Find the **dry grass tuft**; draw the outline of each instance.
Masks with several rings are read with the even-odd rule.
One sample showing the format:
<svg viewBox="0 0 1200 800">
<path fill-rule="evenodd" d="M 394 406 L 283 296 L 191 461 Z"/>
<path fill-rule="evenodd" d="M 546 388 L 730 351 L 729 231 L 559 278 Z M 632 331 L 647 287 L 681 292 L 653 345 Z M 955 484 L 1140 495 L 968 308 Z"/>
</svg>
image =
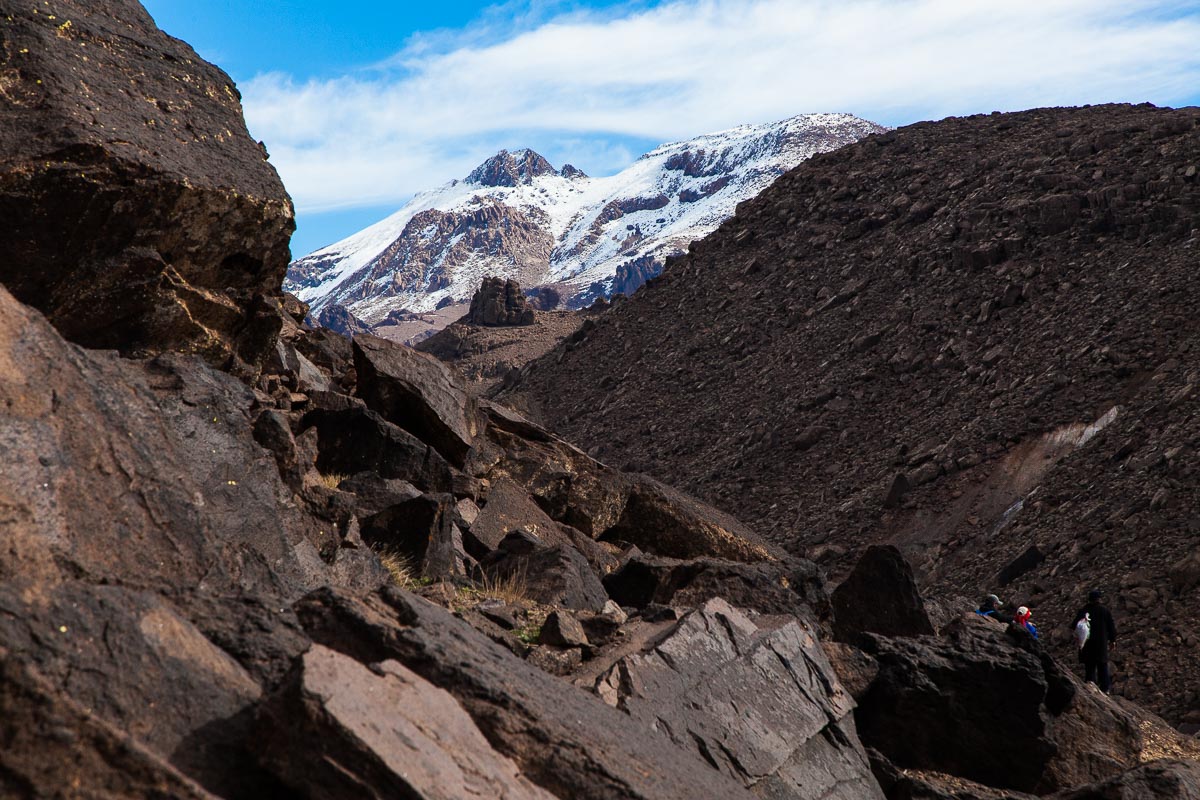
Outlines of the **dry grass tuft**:
<svg viewBox="0 0 1200 800">
<path fill-rule="evenodd" d="M 343 481 L 349 476 L 339 473 L 332 473 L 328 474 L 320 474 L 320 484 L 332 490 L 336 490 L 342 481 Z"/>
<path fill-rule="evenodd" d="M 530 602 L 526 573 L 523 569 L 504 576 L 493 576 L 485 573 L 482 579 L 477 585 L 477 591 L 481 596 L 502 601 L 510 605 L 517 605 Z"/>
<path fill-rule="evenodd" d="M 389 573 L 396 584 L 403 588 L 410 589 L 420 585 L 421 580 L 417 570 L 409 557 L 395 550 L 389 549 L 377 549 L 376 553 L 382 564 Z"/>
</svg>

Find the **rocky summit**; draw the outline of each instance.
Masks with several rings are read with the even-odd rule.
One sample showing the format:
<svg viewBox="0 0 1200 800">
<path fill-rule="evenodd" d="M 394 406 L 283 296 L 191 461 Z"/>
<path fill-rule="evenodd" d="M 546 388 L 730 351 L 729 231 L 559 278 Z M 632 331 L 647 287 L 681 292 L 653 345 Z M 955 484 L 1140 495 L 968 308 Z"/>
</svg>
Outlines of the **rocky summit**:
<svg viewBox="0 0 1200 800">
<path fill-rule="evenodd" d="M 1200 291 L 1200 110 L 1099 106 L 980 116 L 913 125 L 811 159 L 781 179 L 630 299 L 614 305 L 579 337 L 526 369 L 522 386 L 506 395 L 599 459 L 670 480 L 760 529 L 768 539 L 843 576 L 870 544 L 896 544 L 914 563 L 922 590 L 941 600 L 989 594 L 1032 608 L 1053 653 L 1074 660 L 1068 628 L 1091 587 L 1106 589 L 1123 633 L 1113 654 L 1117 693 L 1147 704 L 1179 723 L 1200 724 L 1200 686 L 1193 666 L 1200 657 L 1200 582 L 1196 568 L 1200 378 L 1193 304 Z"/>
<path fill-rule="evenodd" d="M 88 296 L 88 338 L 51 303 L 42 311 L 0 286 L 0 796 L 8 798 L 362 799 L 381 798 L 900 800 L 904 798 L 1182 799 L 1200 795 L 1200 743 L 1141 706 L 1081 682 L 1050 646 L 951 597 L 907 543 L 868 548 L 835 590 L 819 564 L 767 540 L 744 521 L 649 475 L 607 464 L 511 407 L 478 395 L 460 372 L 432 355 L 363 332 L 351 337 L 310 324 L 312 308 L 281 290 L 266 260 L 254 283 L 223 294 L 251 328 L 170 327 L 195 296 L 168 281 L 146 296 L 154 327 L 130 327 L 129 307 L 102 291 Z M 238 253 L 270 253 L 283 227 L 254 196 L 217 188 L 206 147 L 159 147 L 171 171 L 104 159 L 81 172 L 112 202 L 98 231 L 120 245 L 123 225 L 166 272 L 212 255 L 239 237 Z M 134 3 L 96 2 L 83 12 L 65 1 L 53 11 L 10 9 L 3 43 L 59 37 L 90 52 L 71 67 L 76 86 L 130 85 L 129 59 L 140 59 L 147 86 L 160 68 L 229 111 L 216 70 L 158 31 Z M 1128 247 L 1188 233 L 1183 217 L 1155 206 L 1160 194 L 1187 200 L 1190 184 L 1157 178 L 1153 191 L 1121 176 L 1120 195 L 1149 193 L 1113 218 L 1142 220 Z M 917 477 L 924 464 L 944 465 L 948 446 L 908 447 L 879 504 L 895 519 L 929 508 L 929 484 Z M 222 141 L 233 155 L 254 151 L 242 128 L 198 98 L 172 107 L 171 124 L 200 142 Z M 1142 410 L 1142 444 L 1121 445 L 1124 475 L 1150 470 L 1178 493 L 1132 511 L 1174 511 L 1187 486 L 1180 452 L 1137 468 L 1132 462 L 1159 440 L 1152 411 Z M 246 214 L 202 247 L 158 252 L 168 231 L 145 205 L 169 184 L 179 190 L 171 224 L 206 232 L 238 197 Z M 30 264 L 60 256 L 51 244 L 72 241 L 66 218 L 38 217 L 44 241 L 18 226 L 0 234 Z M 610 310 L 598 306 L 558 352 L 565 366 L 646 297 L 659 297 L 657 286 Z M 1036 544 L 1004 567 L 1011 594 L 1062 559 L 1054 540 L 1031 528 Z M 1127 386 L 1119 408 L 1137 410 L 1138 387 L 1165 393 L 1163 419 L 1190 408 L 1175 365 Z M 1143 130 L 1166 165 L 1189 117 L 1142 110 L 1096 112 L 1169 122 Z M 1096 452 L 1124 422 L 1121 412 L 1052 441 Z M 145 117 L 101 116 L 114 149 L 146 143 Z M 528 154 L 513 154 L 480 177 L 493 182 L 535 180 L 542 165 Z M 519 312 L 519 290 L 495 282 L 480 304 L 486 317 Z M 105 281 L 141 286 L 146 273 L 113 249 L 103 262 Z M 814 301 L 837 314 L 865 310 L 869 283 Z M 78 273 L 38 272 L 46 298 L 71 296 Z M 1021 302 L 990 309 L 995 325 L 1038 301 L 1022 289 Z M 88 138 L 88 120 L 62 118 L 54 136 Z M 806 453 L 840 437 L 807 421 Z M 503 384 L 511 391 L 548 372 L 545 361 Z M 1171 571 L 1180 599 L 1194 588 L 1187 566 Z M 1039 496 L 1028 503 L 1037 520 L 1064 508 Z M 695 303 L 688 320 L 714 326 L 721 314 Z M 1100 381 L 1126 361 L 1092 359 Z M 1098 547 L 1081 545 L 1075 569 L 1086 572 Z M 46 57 L 67 44 L 47 41 L 32 62 Z M 35 119 L 63 98 L 24 109 Z M 1027 524 L 1025 510 L 1010 512 L 1009 528 Z M 755 241 L 738 227 L 733 248 Z M 982 449 L 977 468 L 1003 451 Z M 1107 352 L 1141 353 L 1112 341 Z M 1173 340 L 1165 314 L 1156 328 Z"/>
</svg>

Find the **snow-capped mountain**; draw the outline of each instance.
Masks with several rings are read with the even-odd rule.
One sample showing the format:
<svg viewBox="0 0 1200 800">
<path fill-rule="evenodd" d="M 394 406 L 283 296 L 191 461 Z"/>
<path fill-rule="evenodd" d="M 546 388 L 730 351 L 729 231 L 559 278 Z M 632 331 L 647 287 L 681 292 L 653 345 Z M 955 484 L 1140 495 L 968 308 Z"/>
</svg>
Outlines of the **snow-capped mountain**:
<svg viewBox="0 0 1200 800">
<path fill-rule="evenodd" d="M 285 287 L 312 305 L 313 316 L 339 305 L 369 324 L 377 324 L 394 311 L 422 312 L 469 299 L 483 277 L 491 275 L 517 279 L 524 287 L 553 285 L 569 305 L 578 306 L 599 295 L 631 291 L 659 271 L 663 260 L 714 230 L 743 201 L 758 194 L 784 172 L 813 155 L 848 144 L 884 128 L 847 114 L 810 114 L 770 124 L 744 126 L 658 147 L 615 176 L 592 178 L 568 164 L 558 171 L 534 151 L 499 152 L 462 180 L 419 194 L 392 216 L 344 240 L 292 262 Z"/>
</svg>

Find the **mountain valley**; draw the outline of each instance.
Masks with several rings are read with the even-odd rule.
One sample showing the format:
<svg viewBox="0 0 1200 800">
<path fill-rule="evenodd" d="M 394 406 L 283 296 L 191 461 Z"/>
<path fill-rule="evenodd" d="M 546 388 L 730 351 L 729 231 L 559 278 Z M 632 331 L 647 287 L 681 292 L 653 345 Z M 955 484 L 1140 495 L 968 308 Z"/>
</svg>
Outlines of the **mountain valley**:
<svg viewBox="0 0 1200 800">
<path fill-rule="evenodd" d="M 350 245 L 286 271 L 295 210 L 265 148 L 250 137 L 234 81 L 184 42 L 165 34 L 138 0 L 0 1 L 0 546 L 0 796 L 20 800 L 357 800 L 364 798 L 551 800 L 1194 800 L 1200 796 L 1200 516 L 1200 377 L 1195 299 L 1200 295 L 1200 110 L 1113 105 L 952 118 L 887 131 L 849 116 L 816 115 L 659 148 L 616 180 L 553 169 L 533 152 L 504 153 Z M 1114 692 L 1082 680 L 1069 622 L 1091 588 L 1104 588 L 1117 622 Z M 975 613 L 981 595 L 1031 607 L 1041 634 L 1008 616 Z M 421 326 L 447 325 L 414 347 L 376 334 Z M 785 172 L 778 144 L 824 151 Z M 514 273 L 481 262 L 476 248 L 493 249 Z"/>
</svg>

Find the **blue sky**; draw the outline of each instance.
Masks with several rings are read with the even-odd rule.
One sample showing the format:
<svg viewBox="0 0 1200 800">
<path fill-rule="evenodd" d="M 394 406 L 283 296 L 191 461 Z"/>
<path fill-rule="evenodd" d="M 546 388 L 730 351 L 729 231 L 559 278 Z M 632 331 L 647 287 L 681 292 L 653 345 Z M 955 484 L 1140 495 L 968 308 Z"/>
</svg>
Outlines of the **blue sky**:
<svg viewBox="0 0 1200 800">
<path fill-rule="evenodd" d="M 591 174 L 613 173 L 656 144 L 729 127 L 818 111 L 845 111 L 892 126 L 955 114 L 1116 101 L 1192 105 L 1200 101 L 1200 0 L 669 0 L 516 0 L 506 3 L 295 0 L 204 0 L 201 13 L 195 0 L 142 0 L 159 25 L 229 72 L 241 89 L 251 133 L 265 141 L 297 207 L 298 229 L 292 248 L 297 257 L 352 233 L 394 211 L 413 193 L 459 177 L 500 148 L 534 147 L 558 166 L 568 160 Z"/>
</svg>

